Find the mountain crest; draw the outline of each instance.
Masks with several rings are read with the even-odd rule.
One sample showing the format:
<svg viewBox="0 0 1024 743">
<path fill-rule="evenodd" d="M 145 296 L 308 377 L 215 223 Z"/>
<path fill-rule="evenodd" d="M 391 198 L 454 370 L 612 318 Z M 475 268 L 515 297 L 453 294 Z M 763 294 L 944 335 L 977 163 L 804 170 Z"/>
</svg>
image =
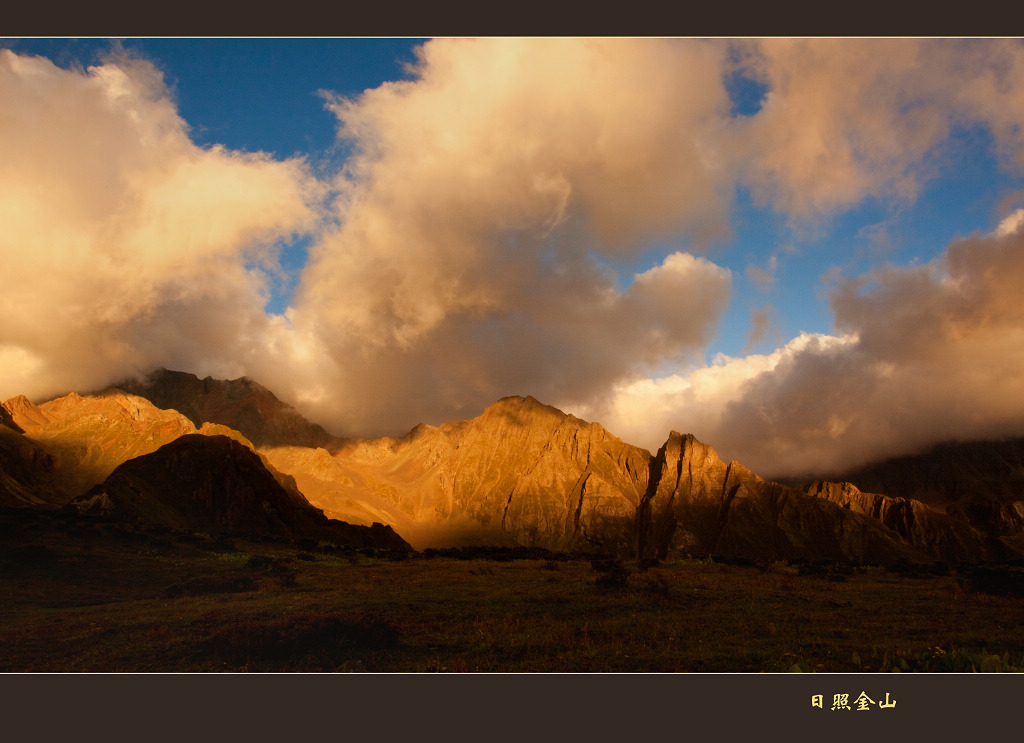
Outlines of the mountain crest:
<svg viewBox="0 0 1024 743">
<path fill-rule="evenodd" d="M 80 494 L 109 475 L 116 466 L 131 458 L 151 452 L 179 436 L 197 432 L 190 421 L 176 411 L 157 408 L 146 399 L 117 390 L 109 390 L 94 396 L 83 396 L 73 393 L 36 405 L 19 396 L 3 404 L 36 453 L 34 457 L 44 456 L 48 464 L 47 478 L 39 483 L 40 490 L 36 495 L 53 504 L 59 505 Z"/>
<path fill-rule="evenodd" d="M 87 397 L 73 393 L 36 406 L 21 395 L 3 403 L 0 424 L 0 498 L 22 507 L 42 500 L 57 506 L 105 481 L 119 465 L 152 453 L 179 438 L 201 432 L 203 438 L 227 437 L 255 456 L 262 469 L 296 504 L 305 499 L 334 519 L 358 525 L 389 524 L 418 548 L 484 544 L 595 551 L 646 558 L 676 555 L 741 557 L 763 560 L 799 558 L 867 561 L 992 559 L 1024 553 L 1024 501 L 960 499 L 943 513 L 913 499 L 864 492 L 848 482 L 817 482 L 806 488 L 764 480 L 736 461 L 726 463 L 713 448 L 693 435 L 672 431 L 656 455 L 618 439 L 599 424 L 582 420 L 528 396 L 503 397 L 472 419 L 416 427 L 401 438 L 340 440 L 309 422 L 265 388 L 245 377 L 227 382 L 159 369 L 147 379 Z M 94 491 L 90 507 L 113 509 L 118 501 L 111 490 Z M 193 439 L 183 451 L 202 456 L 216 449 Z"/>
<path fill-rule="evenodd" d="M 123 390 L 146 398 L 158 407 L 176 410 L 189 419 L 197 429 L 205 423 L 221 424 L 240 432 L 256 446 L 296 445 L 314 447 L 337 448 L 342 440 L 331 435 L 320 426 L 307 420 L 293 408 L 280 400 L 269 390 L 248 377 L 225 381 L 208 377 L 201 379 L 190 373 L 157 368 L 142 380 L 127 380 L 118 385 Z"/>
<path fill-rule="evenodd" d="M 19 395 L 3 402 L 3 408 L 5 412 L 4 418 L 23 432 L 26 424 L 30 427 L 38 425 L 43 425 L 48 422 L 45 414 L 24 395 Z"/>
<path fill-rule="evenodd" d="M 293 473 L 301 490 L 328 514 L 351 521 L 383 516 L 416 547 L 450 546 L 452 541 L 514 546 L 520 544 L 557 548 L 590 547 L 600 543 L 630 544 L 634 510 L 646 486 L 650 453 L 616 439 L 598 424 L 589 423 L 529 397 L 503 397 L 474 419 L 431 426 L 419 425 L 403 438 L 358 442 L 337 451 L 328 463 L 322 455 L 314 459 L 295 447 L 266 450 L 268 458 L 280 471 Z"/>
<path fill-rule="evenodd" d="M 180 437 L 151 453 L 137 457 L 118 466 L 104 482 L 70 503 L 68 508 L 81 513 L 92 513 L 186 530 L 199 530 L 210 533 L 256 534 L 292 538 L 334 539 L 340 543 L 408 550 L 408 545 L 389 528 L 368 529 L 330 520 L 296 491 L 291 492 L 282 486 L 264 466 L 258 455 L 243 444 L 228 436 L 189 434 Z"/>
<path fill-rule="evenodd" d="M 500 399 L 486 408 L 477 420 L 487 421 L 505 419 L 520 425 L 529 425 L 543 421 L 555 421 L 560 422 L 568 420 L 585 424 L 587 423 L 552 406 L 542 403 L 532 396 L 509 396 Z"/>
</svg>

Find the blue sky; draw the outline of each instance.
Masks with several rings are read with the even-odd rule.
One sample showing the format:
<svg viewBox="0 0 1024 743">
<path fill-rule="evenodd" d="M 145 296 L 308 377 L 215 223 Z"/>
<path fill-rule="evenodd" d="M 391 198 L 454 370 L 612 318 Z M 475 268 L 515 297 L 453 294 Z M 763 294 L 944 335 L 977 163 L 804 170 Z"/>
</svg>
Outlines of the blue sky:
<svg viewBox="0 0 1024 743">
<path fill-rule="evenodd" d="M 967 279 L 946 276 L 950 247 L 963 237 L 984 242 L 1023 204 L 1024 168 L 1019 118 L 1024 110 L 1024 48 L 1019 40 L 866 40 L 174 39 L 0 39 L 17 58 L 45 57 L 37 70 L 11 60 L 4 107 L 25 114 L 6 136 L 12 153 L 40 151 L 9 171 L 9 194 L 54 194 L 33 206 L 88 244 L 66 255 L 90 255 L 112 276 L 157 276 L 134 296 L 95 305 L 96 323 L 77 322 L 110 348 L 71 373 L 58 320 L 76 313 L 52 308 L 50 347 L 27 320 L 0 337 L 0 353 L 12 370 L 0 392 L 54 394 L 160 364 L 223 376 L 250 374 L 337 432 L 378 434 L 476 413 L 504 394 L 534 394 L 653 449 L 667 426 L 690 430 L 757 464 L 810 449 L 822 467 L 846 460 L 834 452 L 912 448 L 930 437 L 915 433 L 940 405 L 871 417 L 843 397 L 857 383 L 882 411 L 905 406 L 890 365 L 894 352 L 867 344 L 882 331 L 866 323 L 888 301 L 896 318 L 914 313 L 898 302 L 930 302 Z M 813 406 L 795 391 L 819 388 L 798 375 L 827 364 L 877 375 L 829 392 L 816 408 L 818 435 L 791 417 Z M 955 437 L 1013 430 L 1013 420 L 966 412 L 929 436 Z M 10 229 L 6 251 L 39 241 L 38 255 L 62 256 L 59 239 Z M 742 412 L 760 421 L 741 434 L 728 421 Z M 951 346 L 933 357 L 966 358 L 968 352 Z M 971 370 L 928 368 L 938 378 Z M 996 337 L 1013 344 L 1013 322 Z M 51 165 L 49 152 L 71 153 Z M 952 308 L 934 316 L 958 321 Z"/>
<path fill-rule="evenodd" d="M 17 52 L 46 56 L 61 66 L 97 64 L 116 47 L 145 56 L 163 71 L 182 116 L 192 127 L 193 140 L 200 145 L 220 144 L 233 149 L 263 150 L 284 158 L 299 153 L 325 157 L 335 144 L 336 122 L 326 111 L 318 90 L 329 90 L 349 97 L 387 81 L 405 78 L 404 66 L 414 61 L 413 47 L 423 39 L 356 38 L 352 39 L 244 39 L 129 38 L 117 40 L 97 38 L 73 39 L 24 39 L 3 39 L 0 44 Z"/>
</svg>

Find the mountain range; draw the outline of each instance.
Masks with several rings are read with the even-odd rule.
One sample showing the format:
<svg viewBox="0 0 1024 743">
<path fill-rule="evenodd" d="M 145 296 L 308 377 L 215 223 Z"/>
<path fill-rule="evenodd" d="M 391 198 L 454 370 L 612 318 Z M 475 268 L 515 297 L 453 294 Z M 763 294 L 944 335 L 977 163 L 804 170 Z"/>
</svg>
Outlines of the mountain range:
<svg viewBox="0 0 1024 743">
<path fill-rule="evenodd" d="M 159 369 L 147 377 L 84 396 L 75 393 L 37 404 L 19 396 L 0 405 L 0 506 L 28 508 L 57 508 L 208 532 L 247 532 L 289 537 L 334 538 L 335 543 L 385 547 L 524 546 L 654 559 L 676 556 L 709 556 L 766 561 L 784 559 L 912 563 L 997 561 L 1024 557 L 1024 439 L 945 445 L 920 455 L 882 462 L 838 478 L 766 482 L 738 462 L 724 462 L 712 448 L 691 435 L 672 431 L 656 453 L 623 442 L 597 423 L 584 421 L 526 396 L 499 399 L 474 419 L 418 426 L 404 436 L 354 440 L 335 437 L 249 378 L 226 381 Z"/>
</svg>

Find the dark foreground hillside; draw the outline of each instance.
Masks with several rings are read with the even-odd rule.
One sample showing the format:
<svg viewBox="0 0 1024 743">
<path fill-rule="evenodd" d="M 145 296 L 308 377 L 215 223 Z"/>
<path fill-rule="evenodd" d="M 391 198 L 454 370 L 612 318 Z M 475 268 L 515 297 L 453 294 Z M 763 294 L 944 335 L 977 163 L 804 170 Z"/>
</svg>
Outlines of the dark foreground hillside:
<svg viewBox="0 0 1024 743">
<path fill-rule="evenodd" d="M 127 671 L 642 672 L 653 671 L 732 672 L 921 670 L 925 671 L 1020 670 L 1024 665 L 1024 640 L 1018 632 L 1024 613 L 1020 568 L 1007 566 L 956 570 L 943 566 L 894 568 L 808 563 L 728 564 L 695 560 L 631 562 L 565 556 L 525 549 L 408 553 L 337 547 L 327 541 L 243 540 L 52 513 L 14 509 L 0 511 L 0 672 Z"/>
</svg>

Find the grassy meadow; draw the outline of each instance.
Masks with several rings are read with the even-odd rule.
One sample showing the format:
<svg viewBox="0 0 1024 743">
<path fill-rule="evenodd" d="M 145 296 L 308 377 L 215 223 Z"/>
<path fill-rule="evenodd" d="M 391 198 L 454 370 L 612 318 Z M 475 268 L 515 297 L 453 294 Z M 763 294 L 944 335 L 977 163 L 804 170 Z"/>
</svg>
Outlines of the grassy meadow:
<svg viewBox="0 0 1024 743">
<path fill-rule="evenodd" d="M 9 509 L 0 515 L 0 672 L 738 672 L 1015 671 L 1024 668 L 1024 597 L 969 572 L 936 565 L 935 569 L 778 563 L 759 565 L 684 559 L 645 564 L 520 550 L 423 552 L 407 556 L 338 548 L 331 544 L 219 538 Z M 1018 568 L 1003 568 L 995 577 L 1020 578 Z"/>
</svg>

